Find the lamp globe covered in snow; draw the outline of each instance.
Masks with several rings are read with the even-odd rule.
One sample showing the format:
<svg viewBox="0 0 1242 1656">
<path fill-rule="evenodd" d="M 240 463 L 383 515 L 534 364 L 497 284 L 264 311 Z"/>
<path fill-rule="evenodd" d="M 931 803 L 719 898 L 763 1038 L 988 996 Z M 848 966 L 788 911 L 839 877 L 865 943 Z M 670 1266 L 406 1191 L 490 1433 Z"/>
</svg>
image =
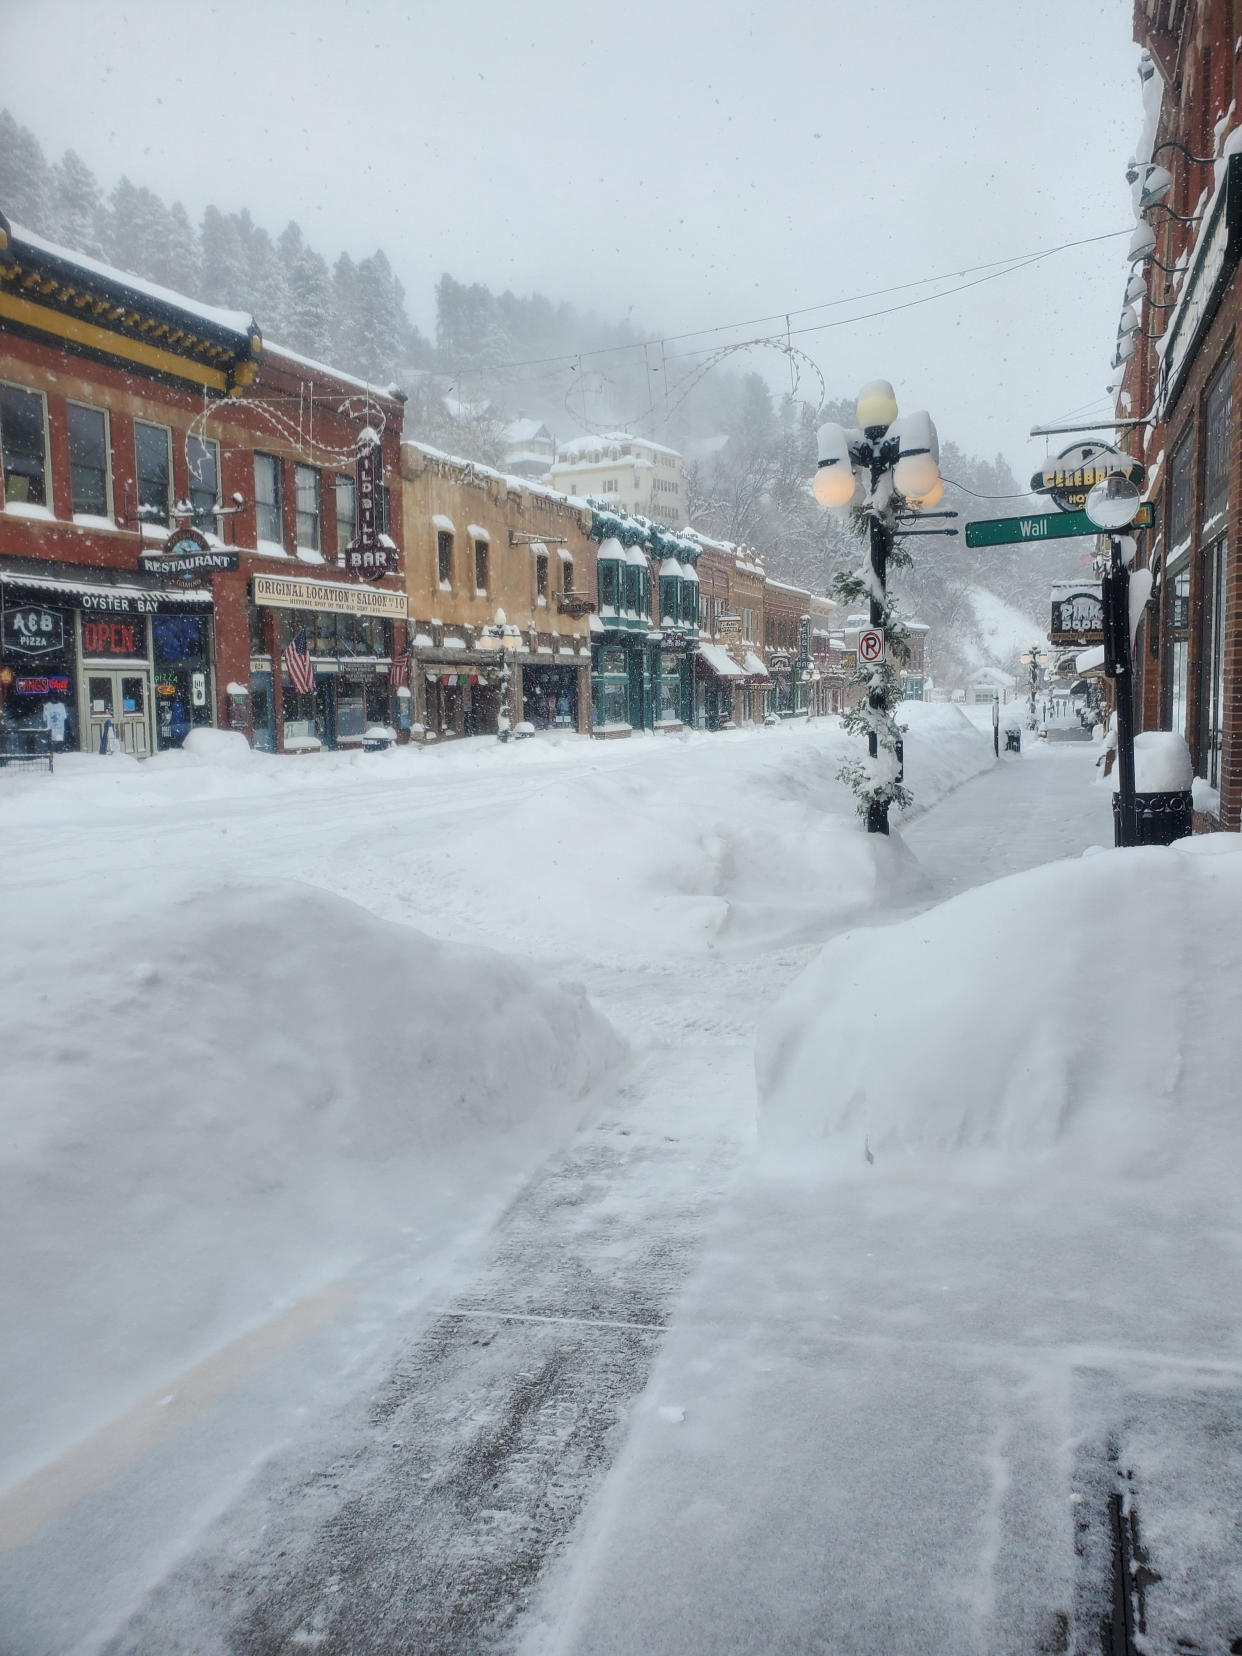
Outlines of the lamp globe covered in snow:
<svg viewBox="0 0 1242 1656">
<path fill-rule="evenodd" d="M 810 486 L 816 500 L 825 508 L 842 514 L 855 508 L 869 524 L 870 561 L 863 569 L 838 576 L 834 585 L 837 598 L 853 606 L 865 597 L 870 607 L 868 637 L 866 662 L 861 659 L 854 681 L 867 689 L 866 705 L 851 708 L 844 717 L 847 730 L 867 736 L 869 764 L 849 760 L 839 774 L 854 788 L 869 832 L 888 833 L 888 807 L 910 801 L 902 776 L 901 731 L 891 711 L 902 697 L 900 675 L 893 662 L 908 659 L 907 634 L 888 603 L 886 581 L 887 563 L 894 549 L 899 518 L 931 509 L 943 497 L 938 438 L 931 418 L 924 410 L 900 418 L 894 389 L 887 380 L 874 380 L 863 387 L 855 406 L 856 429 L 849 430 L 831 421 L 818 430 L 818 467 Z M 955 529 L 902 531 L 908 533 L 956 534 Z"/>
</svg>

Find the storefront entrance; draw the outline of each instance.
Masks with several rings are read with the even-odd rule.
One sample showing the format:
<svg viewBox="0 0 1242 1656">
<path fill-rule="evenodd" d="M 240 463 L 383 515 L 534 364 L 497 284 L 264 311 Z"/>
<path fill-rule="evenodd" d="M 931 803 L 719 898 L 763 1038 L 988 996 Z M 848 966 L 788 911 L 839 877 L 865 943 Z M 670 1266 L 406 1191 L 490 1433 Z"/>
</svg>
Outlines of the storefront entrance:
<svg viewBox="0 0 1242 1656">
<path fill-rule="evenodd" d="M 117 747 L 134 757 L 145 758 L 151 753 L 150 698 L 151 679 L 148 670 L 132 668 L 124 669 L 88 669 L 86 675 L 86 712 L 83 720 L 87 735 L 87 751 L 98 752 L 106 749 L 108 724 L 110 719 Z"/>
<path fill-rule="evenodd" d="M 537 729 L 561 728 L 575 730 L 578 723 L 578 706 L 577 671 L 574 667 L 541 666 L 522 668 L 522 719 Z"/>
</svg>

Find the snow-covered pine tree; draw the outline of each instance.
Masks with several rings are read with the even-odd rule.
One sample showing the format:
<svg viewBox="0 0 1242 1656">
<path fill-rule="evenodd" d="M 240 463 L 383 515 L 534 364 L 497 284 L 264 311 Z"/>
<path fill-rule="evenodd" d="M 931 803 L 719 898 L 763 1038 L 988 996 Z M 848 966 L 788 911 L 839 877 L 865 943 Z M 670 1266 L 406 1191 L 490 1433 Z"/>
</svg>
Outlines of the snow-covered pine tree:
<svg viewBox="0 0 1242 1656">
<path fill-rule="evenodd" d="M 156 282 L 165 282 L 164 263 L 169 236 L 168 210 L 158 196 L 145 187 L 136 186 L 124 175 L 111 194 L 105 219 L 105 243 L 109 261 L 120 269 Z"/>
<path fill-rule="evenodd" d="M 66 151 L 52 172 L 52 214 L 55 238 L 67 248 L 91 257 L 107 258 L 103 235 L 106 209 L 97 179 L 76 152 L 71 149 Z"/>
<path fill-rule="evenodd" d="M 306 244 L 299 226 L 291 220 L 277 240 L 276 249 L 285 277 L 286 309 L 282 325 L 286 342 L 295 350 L 322 361 L 329 360 L 332 350 L 332 282 L 327 265 L 321 256 Z"/>
<path fill-rule="evenodd" d="M 409 324 L 405 311 L 404 290 L 394 275 L 387 257 L 381 249 L 359 263 L 356 273 L 355 300 L 355 320 L 358 355 L 354 371 L 379 384 L 391 382 L 397 362 L 401 359 Z"/>
<path fill-rule="evenodd" d="M 167 240 L 164 257 L 167 285 L 179 292 L 194 298 L 200 297 L 200 253 L 197 234 L 184 206 L 178 201 L 169 209 L 167 221 Z"/>
<path fill-rule="evenodd" d="M 200 297 L 207 303 L 226 306 L 235 304 L 243 262 L 243 252 L 235 220 L 209 205 L 204 211 L 200 232 Z"/>
<path fill-rule="evenodd" d="M 0 112 L 0 209 L 13 221 L 37 233 L 51 237 L 55 235 L 51 171 L 34 134 L 19 124 L 6 109 Z"/>
</svg>

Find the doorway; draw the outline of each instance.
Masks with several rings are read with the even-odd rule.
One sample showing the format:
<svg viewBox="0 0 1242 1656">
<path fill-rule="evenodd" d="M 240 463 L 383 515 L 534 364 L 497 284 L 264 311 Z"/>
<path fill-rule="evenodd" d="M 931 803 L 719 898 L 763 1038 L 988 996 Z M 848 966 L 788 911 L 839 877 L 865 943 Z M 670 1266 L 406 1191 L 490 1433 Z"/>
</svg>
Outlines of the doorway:
<svg viewBox="0 0 1242 1656">
<path fill-rule="evenodd" d="M 151 753 L 150 714 L 150 677 L 148 669 L 90 669 L 86 674 L 86 706 L 82 724 L 86 732 L 86 751 L 99 753 L 110 718 L 118 748 L 134 757 L 145 758 Z"/>
</svg>

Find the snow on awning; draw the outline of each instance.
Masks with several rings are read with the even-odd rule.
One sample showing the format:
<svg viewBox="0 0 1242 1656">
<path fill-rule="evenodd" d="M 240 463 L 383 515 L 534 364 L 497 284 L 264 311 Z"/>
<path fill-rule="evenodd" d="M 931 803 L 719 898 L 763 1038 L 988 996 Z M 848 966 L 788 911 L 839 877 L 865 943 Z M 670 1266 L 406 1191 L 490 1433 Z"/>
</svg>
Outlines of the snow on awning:
<svg viewBox="0 0 1242 1656">
<path fill-rule="evenodd" d="M 614 537 L 608 537 L 600 545 L 596 560 L 602 562 L 606 561 L 623 563 L 627 561 L 626 553 L 619 540 Z"/>
<path fill-rule="evenodd" d="M 558 546 L 558 557 L 562 562 L 573 563 L 573 555 L 566 545 Z"/>
<path fill-rule="evenodd" d="M 760 679 L 767 683 L 771 682 L 766 666 L 758 656 L 752 651 L 746 651 L 744 669 L 747 674 L 756 679 Z"/>
<path fill-rule="evenodd" d="M 640 546 L 632 545 L 624 549 L 625 563 L 643 568 L 647 568 L 647 557 Z"/>
<path fill-rule="evenodd" d="M 696 569 L 693 564 L 687 563 L 683 563 L 679 566 L 680 570 L 681 579 L 694 584 L 699 584 L 699 578 Z"/>
<path fill-rule="evenodd" d="M 432 515 L 431 521 L 434 528 L 438 531 L 455 534 L 456 532 L 453 520 L 444 514 L 437 513 Z"/>
<path fill-rule="evenodd" d="M 1097 674 L 1104 664 L 1105 654 L 1103 645 L 1099 645 L 1078 654 L 1075 658 L 1075 665 L 1077 673 L 1082 676 Z"/>
<path fill-rule="evenodd" d="M 491 538 L 489 530 L 485 527 L 480 525 L 471 523 L 467 525 L 467 531 L 471 538 L 477 541 L 490 542 Z"/>
<path fill-rule="evenodd" d="M 38 562 L 12 559 L 0 564 L 0 584 L 51 592 L 84 599 L 83 608 L 128 610 L 153 607 L 212 607 L 211 590 L 185 587 L 167 588 L 153 583 L 147 584 L 134 572 L 103 569 L 69 573 L 70 566 L 47 565 Z"/>
<path fill-rule="evenodd" d="M 679 562 L 671 557 L 665 557 L 660 564 L 659 574 L 663 578 L 682 578 L 682 568 Z"/>
<path fill-rule="evenodd" d="M 548 551 L 547 545 L 541 540 L 534 540 L 529 543 L 529 548 L 532 554 L 548 557 Z"/>
<path fill-rule="evenodd" d="M 744 678 L 747 672 L 732 659 L 724 648 L 718 645 L 700 641 L 697 654 L 712 673 L 721 678 Z"/>
</svg>

